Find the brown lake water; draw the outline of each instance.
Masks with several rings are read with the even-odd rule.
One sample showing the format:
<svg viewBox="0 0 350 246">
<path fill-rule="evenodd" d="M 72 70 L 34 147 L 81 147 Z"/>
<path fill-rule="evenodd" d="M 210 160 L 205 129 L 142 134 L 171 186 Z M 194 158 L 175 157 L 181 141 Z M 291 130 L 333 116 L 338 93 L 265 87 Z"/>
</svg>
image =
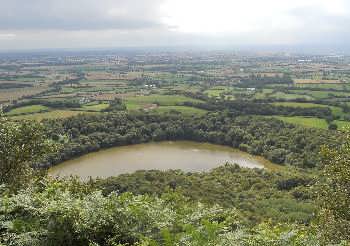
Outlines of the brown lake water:
<svg viewBox="0 0 350 246">
<path fill-rule="evenodd" d="M 49 174 L 53 176 L 65 176 L 76 175 L 84 179 L 91 177 L 106 177 L 115 176 L 125 173 L 131 173 L 140 170 L 161 170 L 178 169 L 189 172 L 197 172 L 206 171 L 225 164 L 226 163 L 235 163 L 243 167 L 254 168 L 268 168 L 276 165 L 261 157 L 254 156 L 238 150 L 225 146 L 186 141 L 169 141 L 165 142 L 159 142 L 116 147 L 87 154 L 76 159 L 70 160 L 49 169 Z"/>
</svg>

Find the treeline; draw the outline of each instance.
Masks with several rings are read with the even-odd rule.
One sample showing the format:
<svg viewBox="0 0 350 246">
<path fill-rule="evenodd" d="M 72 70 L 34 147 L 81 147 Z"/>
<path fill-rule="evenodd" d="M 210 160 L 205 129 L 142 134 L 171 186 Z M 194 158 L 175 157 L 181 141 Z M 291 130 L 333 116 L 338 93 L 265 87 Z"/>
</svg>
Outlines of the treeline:
<svg viewBox="0 0 350 246">
<path fill-rule="evenodd" d="M 320 166 L 319 150 L 323 144 L 339 144 L 342 139 L 340 133 L 313 129 L 308 129 L 288 124 L 278 120 L 249 116 L 241 116 L 237 117 L 228 112 L 218 112 L 196 117 L 186 117 L 176 114 L 163 114 L 141 113 L 136 114 L 118 113 L 99 115 L 82 115 L 66 119 L 46 122 L 54 138 L 59 139 L 62 135 L 67 134 L 70 140 L 59 155 L 51 156 L 44 166 L 49 166 L 90 152 L 109 147 L 142 143 L 153 141 L 176 140 L 188 140 L 225 145 L 240 149 L 249 153 L 263 156 L 274 163 L 309 168 Z"/>
<path fill-rule="evenodd" d="M 66 109 L 68 108 L 73 109 L 77 109 L 82 107 L 82 105 L 78 99 L 70 98 L 72 99 L 56 100 L 46 100 L 34 99 L 25 101 L 17 102 L 11 105 L 8 105 L 3 108 L 3 112 L 8 112 L 14 109 L 26 106 L 37 105 L 42 105 L 50 108 L 59 109 Z M 108 112 L 117 111 L 121 111 L 126 110 L 126 107 L 122 100 L 118 98 L 114 100 L 109 102 L 110 106 L 106 109 L 101 111 Z"/>
<path fill-rule="evenodd" d="M 47 107 L 60 109 L 65 108 L 77 108 L 81 107 L 79 100 L 75 99 L 55 100 L 50 101 L 48 100 L 43 100 L 33 99 L 31 100 L 16 102 L 15 104 L 9 105 L 3 108 L 3 112 L 8 112 L 16 108 L 27 106 L 36 105 L 40 105 L 47 106 Z"/>
<path fill-rule="evenodd" d="M 173 91 L 166 94 L 172 95 L 176 95 L 180 94 L 203 101 L 204 102 L 184 102 L 183 105 L 196 108 L 203 109 L 209 111 L 223 111 L 227 110 L 236 115 L 262 115 L 266 116 L 271 115 L 294 116 L 308 116 L 312 117 L 323 118 L 331 121 L 333 118 L 331 109 L 327 107 L 317 107 L 307 108 L 297 107 L 279 106 L 271 104 L 269 102 L 282 101 L 273 99 L 269 100 L 258 100 L 254 101 L 242 100 L 226 100 L 210 98 L 202 93 L 198 93 L 178 91 Z"/>
<path fill-rule="evenodd" d="M 211 111 L 222 111 L 227 110 L 236 115 L 266 115 L 264 116 L 272 115 L 295 116 L 309 116 L 321 118 L 325 118 L 326 119 L 332 117 L 332 112 L 330 108 L 325 107 L 305 108 L 299 107 L 295 107 L 277 106 L 272 104 L 266 103 L 261 103 L 243 100 L 237 100 L 233 101 L 225 100 L 214 100 L 212 99 L 207 102 L 201 103 L 185 102 L 184 105 L 189 106 L 195 107 Z"/>
<path fill-rule="evenodd" d="M 20 88 L 32 87 L 34 86 L 28 83 L 0 83 L 0 89 L 5 89 Z"/>
<path fill-rule="evenodd" d="M 252 75 L 247 78 L 245 78 L 241 79 L 239 84 L 238 85 L 238 86 L 243 87 L 249 87 L 260 88 L 266 85 L 271 84 L 293 84 L 293 81 L 291 77 L 285 74 L 282 76 L 269 77 L 265 76 L 257 75 Z"/>
<path fill-rule="evenodd" d="M 41 79 L 45 78 L 45 76 L 32 74 L 27 74 L 29 75 L 23 75 L 25 76 L 19 75 L 12 75 L 4 76 L 0 76 L 0 80 L 3 81 L 16 81 L 20 79 L 27 79 L 25 78 L 32 79 Z M 11 69 L 12 71 L 11 66 L 1 66 L 2 68 L 7 67 L 5 68 L 9 67 L 10 71 Z M 17 67 L 16 68 L 17 70 Z"/>
<path fill-rule="evenodd" d="M 285 87 L 287 86 L 279 87 L 278 87 L 279 90 L 283 90 L 286 91 L 291 90 L 295 90 L 306 91 L 304 90 L 311 91 L 326 91 L 332 94 L 332 92 L 350 92 L 350 89 L 347 88 L 347 84 L 343 84 L 343 88 L 336 87 L 334 88 L 328 87 L 330 88 L 315 87 L 309 86 L 311 87 L 306 86 L 309 84 L 304 84 L 304 86 L 300 87 L 295 86 L 291 86 Z M 274 86 L 273 88 L 278 88 L 276 87 Z M 338 85 L 340 84 L 336 84 L 334 85 Z"/>
</svg>

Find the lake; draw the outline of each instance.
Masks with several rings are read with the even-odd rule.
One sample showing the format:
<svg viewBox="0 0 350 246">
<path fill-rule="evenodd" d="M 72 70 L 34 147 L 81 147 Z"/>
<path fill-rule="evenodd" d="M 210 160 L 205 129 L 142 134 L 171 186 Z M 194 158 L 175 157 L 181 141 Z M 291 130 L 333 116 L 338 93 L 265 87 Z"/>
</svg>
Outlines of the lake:
<svg viewBox="0 0 350 246">
<path fill-rule="evenodd" d="M 242 167 L 255 168 L 263 168 L 275 165 L 261 157 L 253 156 L 241 151 L 225 146 L 211 144 L 186 141 L 168 141 L 166 142 L 156 142 L 118 147 L 116 147 L 87 154 L 76 159 L 70 160 L 49 169 L 49 174 L 53 176 L 65 176 L 76 175 L 84 179 L 90 177 L 107 177 L 114 176 L 125 173 L 131 173 L 140 170 L 160 170 L 179 169 L 189 172 L 197 172 L 206 171 L 225 164 L 226 163 L 236 163 Z"/>
</svg>

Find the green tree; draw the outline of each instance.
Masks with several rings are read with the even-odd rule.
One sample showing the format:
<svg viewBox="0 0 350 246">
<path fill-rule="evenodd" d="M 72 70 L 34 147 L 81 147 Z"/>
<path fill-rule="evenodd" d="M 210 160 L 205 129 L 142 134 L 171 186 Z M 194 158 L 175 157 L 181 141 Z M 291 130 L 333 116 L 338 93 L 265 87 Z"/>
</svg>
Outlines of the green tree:
<svg viewBox="0 0 350 246">
<path fill-rule="evenodd" d="M 334 123 L 330 123 L 328 127 L 329 130 L 337 130 L 338 128 L 338 126 Z"/>
<path fill-rule="evenodd" d="M 324 148 L 322 151 L 323 161 L 325 165 L 321 178 L 317 186 L 317 196 L 320 208 L 319 217 L 319 227 L 323 240 L 325 244 L 334 243 L 339 243 L 342 241 L 350 241 L 350 160 L 350 135 L 348 132 L 346 142 L 336 149 Z"/>
<path fill-rule="evenodd" d="M 43 125 L 39 123 L 31 121 L 14 122 L 0 116 L 0 184 L 5 184 L 14 190 L 19 188 L 30 181 L 33 174 L 32 165 L 42 159 L 44 155 L 55 150 L 56 145 L 45 136 L 45 130 Z"/>
</svg>

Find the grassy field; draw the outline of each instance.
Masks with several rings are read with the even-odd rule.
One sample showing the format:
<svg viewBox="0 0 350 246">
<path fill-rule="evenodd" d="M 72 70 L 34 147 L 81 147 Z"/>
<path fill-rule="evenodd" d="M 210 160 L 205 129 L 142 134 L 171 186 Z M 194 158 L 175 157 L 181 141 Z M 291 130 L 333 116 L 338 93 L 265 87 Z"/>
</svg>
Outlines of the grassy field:
<svg viewBox="0 0 350 246">
<path fill-rule="evenodd" d="M 127 102 L 125 103 L 127 110 L 128 110 L 130 111 L 142 109 L 143 108 L 142 105 L 132 102 Z"/>
<path fill-rule="evenodd" d="M 294 86 L 300 88 L 305 88 L 305 89 L 309 88 L 324 89 L 343 90 L 350 90 L 350 84 L 298 84 Z"/>
<path fill-rule="evenodd" d="M 234 87 L 224 86 L 216 86 L 204 91 L 204 95 L 205 94 L 210 97 L 221 98 L 224 94 L 224 98 L 227 100 L 233 100 L 238 97 L 242 95 L 246 95 L 249 96 L 255 93 L 247 90 L 248 89 Z"/>
<path fill-rule="evenodd" d="M 257 92 L 254 96 L 255 99 L 265 99 L 270 98 L 288 100 L 294 100 L 299 99 L 312 100 L 313 98 L 309 95 L 304 95 L 297 92 L 299 91 L 296 90 L 292 92 L 294 93 L 287 93 L 278 91 L 276 92 L 275 93 L 273 89 L 263 89 L 263 91 L 261 92 Z"/>
<path fill-rule="evenodd" d="M 276 102 L 271 104 L 278 106 L 292 107 L 297 108 L 309 108 L 324 107 L 328 107 L 330 106 L 320 104 L 310 103 L 293 102 Z"/>
<path fill-rule="evenodd" d="M 87 104 L 82 106 L 82 110 L 90 111 L 101 112 L 103 110 L 107 109 L 109 107 L 109 103 L 102 103 L 98 104 L 94 103 L 89 103 L 91 104 Z"/>
<path fill-rule="evenodd" d="M 195 108 L 191 107 L 183 106 L 161 106 L 154 110 L 155 111 L 160 113 L 164 113 L 168 112 L 175 111 L 179 112 L 185 115 L 202 115 L 208 112 L 205 110 Z"/>
<path fill-rule="evenodd" d="M 312 100 L 312 98 L 311 97 L 307 95 L 303 95 L 295 93 L 292 94 L 288 93 L 281 92 L 277 92 L 272 94 L 268 97 L 278 99 L 292 100 L 301 99 Z"/>
<path fill-rule="evenodd" d="M 145 96 L 129 97 L 125 99 L 127 104 L 127 106 L 134 105 L 159 104 L 157 105 L 162 106 L 177 106 L 175 105 L 181 104 L 185 102 L 202 102 L 199 100 L 179 95 L 160 95 L 156 94 L 156 95 Z"/>
<path fill-rule="evenodd" d="M 204 90 L 204 94 L 208 95 L 210 97 L 220 97 L 222 93 L 227 92 L 229 89 L 229 87 L 223 86 L 216 86 L 214 87 L 213 87 L 205 91 Z"/>
<path fill-rule="evenodd" d="M 11 116 L 25 114 L 39 113 L 40 112 L 47 111 L 49 108 L 45 106 L 41 105 L 31 105 L 29 106 L 25 106 L 17 108 L 16 108 L 12 110 L 5 114 L 8 116 Z"/>
<path fill-rule="evenodd" d="M 46 119 L 54 119 L 65 118 L 78 115 L 83 113 L 86 114 L 95 114 L 92 112 L 72 111 L 68 110 L 55 110 L 57 111 L 53 111 L 42 113 L 37 113 L 26 115 L 17 116 L 11 117 L 11 119 L 20 120 L 24 119 L 29 120 L 35 120 L 40 121 Z"/>
<path fill-rule="evenodd" d="M 200 91 L 201 89 L 201 87 L 199 86 L 188 84 L 178 84 L 178 85 L 162 87 L 163 88 L 158 90 L 164 90 L 168 92 L 171 91 L 177 91 L 190 92 L 195 93 Z"/>
<path fill-rule="evenodd" d="M 337 120 L 333 122 L 338 126 L 338 130 L 349 130 L 350 128 L 350 122 L 348 121 L 343 121 Z"/>
<path fill-rule="evenodd" d="M 290 102 L 276 102 L 271 104 L 278 106 L 292 107 L 299 108 L 316 108 L 318 107 L 327 108 L 327 107 L 331 109 L 332 113 L 334 116 L 338 116 L 341 118 L 342 118 L 347 114 L 343 112 L 342 108 L 334 106 L 322 105 L 323 104 L 308 103 Z"/>
<path fill-rule="evenodd" d="M 338 80 L 327 80 L 311 79 L 294 79 L 294 82 L 297 84 L 337 84 L 342 83 Z"/>
<path fill-rule="evenodd" d="M 41 86 L 39 87 L 20 88 L 8 89 L 6 89 L 0 90 L 0 101 L 8 101 L 17 100 L 22 97 L 27 96 L 31 96 L 42 92 L 48 89 L 49 88 L 45 86 Z"/>
<path fill-rule="evenodd" d="M 345 119 L 343 118 L 348 114 L 344 112 L 343 113 L 343 109 L 339 107 L 332 106 L 328 107 L 332 110 L 332 114 L 335 116 L 337 116 L 341 118 L 341 119 Z"/>
<path fill-rule="evenodd" d="M 335 97 L 350 97 L 350 93 L 348 92 L 343 92 L 325 91 L 320 91 L 302 90 L 289 90 L 294 93 L 299 93 L 306 94 L 316 99 L 325 99 Z"/>
<path fill-rule="evenodd" d="M 310 127 L 324 129 L 328 129 L 328 123 L 325 121 L 327 120 L 317 118 L 309 117 L 296 117 L 298 116 L 293 117 L 277 116 L 273 116 L 273 117 L 288 123 L 300 125 L 306 127 Z"/>
<path fill-rule="evenodd" d="M 174 74 L 166 72 L 153 72 L 151 73 L 147 73 L 146 75 L 150 77 L 164 81 L 172 84 L 177 83 L 183 83 L 190 78 L 190 76 L 183 74 Z"/>
</svg>

